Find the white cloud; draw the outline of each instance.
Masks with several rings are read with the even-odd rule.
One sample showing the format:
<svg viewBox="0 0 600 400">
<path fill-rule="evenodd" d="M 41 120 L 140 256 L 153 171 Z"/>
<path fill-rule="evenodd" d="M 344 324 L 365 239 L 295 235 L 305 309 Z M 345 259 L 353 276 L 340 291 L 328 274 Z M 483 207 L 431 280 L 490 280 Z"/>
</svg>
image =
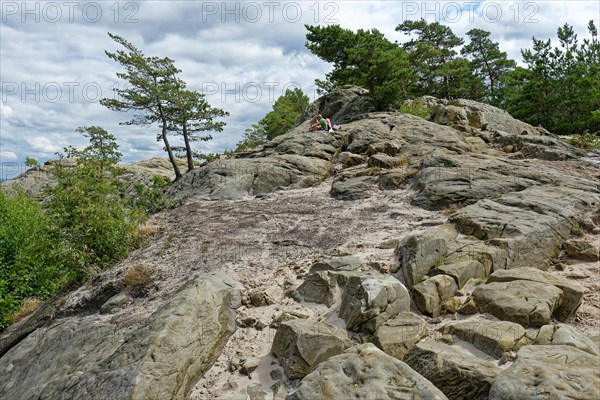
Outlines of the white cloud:
<svg viewBox="0 0 600 400">
<path fill-rule="evenodd" d="M 451 13 L 453 4 L 464 5 L 473 1 L 386 1 L 276 2 L 272 9 L 263 2 L 228 2 L 224 9 L 224 2 L 186 1 L 119 2 L 94 2 L 102 7 L 102 17 L 94 22 L 91 8 L 85 16 L 80 5 L 74 6 L 73 21 L 69 20 L 68 3 L 52 2 L 62 8 L 62 19 L 51 23 L 52 15 L 43 15 L 44 2 L 34 2 L 40 6 L 39 23 L 32 14 L 23 15 L 23 3 L 15 2 L 16 14 L 4 14 L 0 35 L 1 59 L 0 79 L 2 83 L 0 108 L 2 145 L 22 160 L 25 156 L 50 157 L 65 146 L 83 144 L 82 138 L 73 131 L 79 126 L 99 124 L 117 137 L 126 162 L 164 154 L 161 143 L 156 142 L 157 127 L 143 128 L 118 125 L 132 116 L 111 111 L 99 105 L 99 97 L 112 97 L 111 87 L 124 84 L 114 75 L 123 69 L 104 54 L 104 50 L 115 51 L 120 47 L 108 37 L 107 32 L 113 32 L 131 41 L 148 55 L 172 57 L 191 89 L 207 89 L 210 82 L 216 84 L 216 91 L 208 96 L 211 103 L 230 112 L 225 131 L 214 135 L 214 141 L 198 143 L 199 151 L 221 151 L 234 145 L 241 137 L 243 132 L 271 109 L 274 98 L 268 98 L 272 87 L 275 97 L 282 94 L 285 84 L 296 83 L 314 99 L 311 87 L 315 78 L 321 78 L 332 68 L 305 49 L 305 24 L 321 24 L 338 23 L 349 29 L 378 29 L 390 39 L 401 42 L 407 39 L 394 28 L 406 19 L 417 19 L 422 16 L 445 23 L 461 36 L 474 27 L 488 30 L 510 57 L 520 60 L 520 49 L 531 45 L 531 37 L 554 38 L 558 27 L 566 22 L 574 26 L 580 37 L 585 36 L 587 20 L 599 17 L 600 5 L 593 1 L 545 1 L 527 2 L 477 1 L 472 20 L 467 8 L 462 7 L 460 19 Z M 256 84 L 261 88 L 262 96 L 254 99 Z M 497 5 L 502 15 L 494 16 Z M 481 15 L 487 10 L 487 20 Z M 258 3 L 260 15 L 255 13 Z"/>
<path fill-rule="evenodd" d="M 14 152 L 8 151 L 0 151 L 0 158 L 1 162 L 17 161 L 17 156 Z"/>
</svg>

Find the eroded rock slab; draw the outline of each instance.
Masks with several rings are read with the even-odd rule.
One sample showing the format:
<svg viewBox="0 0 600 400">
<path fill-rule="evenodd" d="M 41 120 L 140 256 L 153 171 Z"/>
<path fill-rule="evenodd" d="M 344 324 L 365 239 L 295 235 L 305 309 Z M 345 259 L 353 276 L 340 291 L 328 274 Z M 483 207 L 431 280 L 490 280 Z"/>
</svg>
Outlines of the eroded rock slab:
<svg viewBox="0 0 600 400">
<path fill-rule="evenodd" d="M 537 282 L 517 280 L 508 282 L 494 282 L 479 286 L 472 292 L 479 311 L 489 313 L 499 319 L 519 323 L 525 327 L 534 326 L 541 326 L 550 322 L 553 313 L 559 306 L 564 298 L 563 291 L 554 286 Z"/>
<path fill-rule="evenodd" d="M 285 400 L 343 399 L 379 400 L 384 399 L 415 399 L 442 400 L 447 398 L 444 394 L 427 380 L 404 363 L 384 353 L 372 344 L 365 344 L 351 347 L 344 353 L 330 358 L 321 364 L 310 374 L 303 379 L 298 388 L 287 396 Z"/>
<path fill-rule="evenodd" d="M 301 378 L 310 373 L 316 365 L 330 357 L 341 353 L 353 345 L 345 330 L 320 322 L 308 320 L 292 320 L 294 321 L 283 322 L 279 327 L 273 341 L 272 352 L 276 355 L 286 374 L 291 379 Z"/>
<path fill-rule="evenodd" d="M 524 346 L 517 354 L 517 360 L 499 375 L 489 391 L 489 400 L 515 400 L 536 398 L 541 399 L 596 399 L 600 393 L 600 358 L 570 346 L 558 345 L 554 346 L 550 345 Z"/>
<path fill-rule="evenodd" d="M 216 359 L 230 336 L 235 330 L 235 310 L 241 303 L 241 288 L 239 284 L 227 276 L 202 274 L 195 282 L 183 290 L 152 315 L 143 326 L 130 332 L 123 332 L 105 323 L 96 323 L 90 320 L 58 320 L 49 328 L 40 329 L 29 336 L 0 359 L 0 368 L 3 378 L 0 384 L 0 398 L 76 399 L 93 398 L 128 399 L 184 399 L 191 388 Z"/>
<path fill-rule="evenodd" d="M 407 364 L 425 377 L 446 395 L 450 399 L 479 399 L 486 398 L 491 386 L 500 370 L 494 363 L 462 352 L 455 348 L 444 343 L 432 341 L 423 341 L 415 346 L 403 359 Z"/>
<path fill-rule="evenodd" d="M 378 327 L 373 339 L 373 343 L 387 354 L 401 360 L 410 349 L 423 338 L 427 336 L 426 321 L 419 316 L 411 312 L 403 312 L 388 320 Z"/>
</svg>

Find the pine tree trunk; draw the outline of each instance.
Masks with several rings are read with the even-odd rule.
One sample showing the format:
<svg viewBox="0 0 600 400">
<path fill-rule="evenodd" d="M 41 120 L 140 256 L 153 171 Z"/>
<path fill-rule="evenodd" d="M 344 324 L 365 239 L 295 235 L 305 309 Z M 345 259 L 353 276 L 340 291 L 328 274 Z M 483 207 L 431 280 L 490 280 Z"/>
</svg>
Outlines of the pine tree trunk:
<svg viewBox="0 0 600 400">
<path fill-rule="evenodd" d="M 171 148 L 167 138 L 167 124 L 166 120 L 163 120 L 162 136 L 169 158 L 170 161 L 173 167 L 175 174 L 175 180 L 178 180 L 182 176 L 178 166 L 177 161 L 174 156 Z"/>
<path fill-rule="evenodd" d="M 184 121 L 183 126 L 183 136 L 186 149 L 186 153 L 188 168 L 187 172 L 191 172 L 194 168 L 193 161 L 192 152 L 191 148 L 187 131 L 187 121 Z"/>
</svg>

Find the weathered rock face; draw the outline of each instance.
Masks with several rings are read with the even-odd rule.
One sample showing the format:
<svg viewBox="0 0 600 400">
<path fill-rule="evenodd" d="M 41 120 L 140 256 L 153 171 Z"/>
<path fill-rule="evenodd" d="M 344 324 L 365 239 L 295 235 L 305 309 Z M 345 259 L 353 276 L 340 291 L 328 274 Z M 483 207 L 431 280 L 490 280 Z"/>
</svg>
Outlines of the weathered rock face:
<svg viewBox="0 0 600 400">
<path fill-rule="evenodd" d="M 291 379 L 302 378 L 311 372 L 316 365 L 330 357 L 341 353 L 353 345 L 347 335 L 346 331 L 324 323 L 307 320 L 292 320 L 281 324 L 278 329 L 273 341 L 272 352 L 276 355 L 286 374 Z"/>
<path fill-rule="evenodd" d="M 546 325 L 540 328 L 533 344 L 540 345 L 562 345 L 571 346 L 593 355 L 600 355 L 600 346 L 591 339 L 569 325 L 563 324 L 559 324 L 557 325 Z"/>
<path fill-rule="evenodd" d="M 140 329 L 119 330 L 107 323 L 98 323 L 90 319 L 75 319 L 57 320 L 51 327 L 38 329 L 0 359 L 0 367 L 3 377 L 0 387 L 0 398 L 74 399 L 95 398 L 128 399 L 184 399 L 193 385 L 212 364 L 218 356 L 221 349 L 235 329 L 234 309 L 240 305 L 241 295 L 239 284 L 225 276 L 214 276 L 205 274 L 154 313 Z M 28 360 L 36 360 L 33 366 Z"/>
<path fill-rule="evenodd" d="M 521 325 L 507 321 L 499 321 L 482 320 L 478 321 L 470 321 L 450 324 L 444 328 L 444 332 L 449 333 L 456 336 L 460 339 L 468 342 L 472 344 L 478 349 L 493 357 L 498 358 L 502 357 L 505 352 L 517 350 L 522 346 L 530 343 L 532 340 L 526 336 L 526 331 Z"/>
<path fill-rule="evenodd" d="M 308 107 L 300 119 L 302 122 L 313 119 L 319 114 L 329 118 L 333 124 L 340 124 L 349 122 L 351 119 L 358 115 L 374 111 L 374 104 L 368 94 L 368 90 L 354 86 L 344 86 L 320 98 Z"/>
<path fill-rule="evenodd" d="M 599 261 L 599 253 L 598 249 L 589 243 L 585 241 L 581 240 L 568 240 L 562 245 L 567 254 L 573 258 L 580 260 L 587 261 Z"/>
<path fill-rule="evenodd" d="M 497 282 L 530 281 L 539 283 L 550 286 L 553 286 L 561 290 L 563 294 L 563 298 L 555 312 L 554 315 L 558 320 L 563 321 L 575 313 L 583 301 L 583 297 L 584 291 L 582 286 L 576 282 L 533 268 L 521 268 L 510 270 L 500 270 L 493 273 L 488 280 L 488 283 Z"/>
<path fill-rule="evenodd" d="M 407 289 L 394 277 L 377 274 L 369 275 L 350 276 L 344 288 L 339 314 L 346 322 L 347 328 L 351 330 L 364 330 L 372 333 L 376 331 L 377 327 L 390 318 L 403 311 L 409 311 L 410 305 L 410 298 Z"/>
<path fill-rule="evenodd" d="M 401 360 L 406 353 L 418 342 L 427 335 L 426 323 L 424 319 L 413 313 L 409 312 L 403 312 L 388 320 L 378 327 L 373 339 L 373 343 L 387 354 Z"/>
<path fill-rule="evenodd" d="M 322 159 L 294 154 L 279 154 L 269 157 L 219 160 L 186 174 L 167 190 L 169 195 L 176 199 L 184 199 L 192 197 L 207 200 L 238 199 L 246 195 L 272 192 L 279 189 L 289 189 L 309 187 L 317 184 L 330 174 L 331 162 Z"/>
<path fill-rule="evenodd" d="M 429 316 L 438 317 L 442 312 L 444 308 L 444 303 L 452 297 L 456 292 L 458 288 L 454 280 L 450 277 L 446 275 L 437 275 L 418 284 L 413 287 L 412 297 L 419 311 Z"/>
<path fill-rule="evenodd" d="M 473 293 L 479 311 L 489 313 L 500 319 L 516 322 L 526 327 L 533 326 L 541 326 L 550 322 L 552 315 L 561 303 L 564 297 L 563 292 L 556 287 L 536 282 L 518 281 L 509 282 L 494 282 L 476 288 Z"/>
<path fill-rule="evenodd" d="M 445 395 L 428 381 L 404 363 L 386 354 L 371 344 L 365 344 L 350 348 L 343 354 L 332 357 L 322 363 L 310 374 L 303 379 L 298 388 L 287 396 L 285 400 L 342 399 L 351 399 L 358 398 L 368 400 L 393 399 L 397 400 L 409 398 L 438 400 L 447 399 Z"/>
<path fill-rule="evenodd" d="M 423 341 L 415 346 L 403 359 L 409 366 L 417 371 L 437 387 L 450 399 L 485 399 L 494 380 L 501 370 L 493 363 L 462 352 L 444 343 L 432 341 Z"/>
<path fill-rule="evenodd" d="M 600 392 L 600 359 L 583 351 L 569 346 L 559 345 L 524 346 L 517 354 L 517 360 L 499 375 L 492 386 L 489 395 L 489 400 L 513 400 L 529 398 L 552 399 L 597 399 Z"/>
</svg>

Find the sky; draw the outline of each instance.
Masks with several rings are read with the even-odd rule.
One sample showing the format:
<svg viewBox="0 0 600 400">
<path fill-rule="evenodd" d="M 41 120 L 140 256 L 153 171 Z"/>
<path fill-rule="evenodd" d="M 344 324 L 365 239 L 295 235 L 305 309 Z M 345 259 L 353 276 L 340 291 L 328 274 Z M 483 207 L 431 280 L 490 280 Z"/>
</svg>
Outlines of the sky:
<svg viewBox="0 0 600 400">
<path fill-rule="evenodd" d="M 270 111 L 275 100 L 289 88 L 300 87 L 312 101 L 318 98 L 313 81 L 331 71 L 331 65 L 320 60 L 305 48 L 305 24 L 316 25 L 338 24 L 351 30 L 377 28 L 389 39 L 401 43 L 410 39 L 394 29 L 401 22 L 423 18 L 447 24 L 461 38 L 473 27 L 490 31 L 492 37 L 511 58 L 521 62 L 520 49 L 531 47 L 531 37 L 556 41 L 556 29 L 566 23 L 573 25 L 580 38 L 587 37 L 587 22 L 591 19 L 600 26 L 600 2 L 596 1 L 299 1 L 69 1 L 0 1 L 0 179 L 10 178 L 23 171 L 25 157 L 34 157 L 43 162 L 70 145 L 83 146 L 86 140 L 74 131 L 77 127 L 96 125 L 104 128 L 117 137 L 124 162 L 132 162 L 157 156 L 166 157 L 161 142 L 156 142 L 157 126 L 144 127 L 126 126 L 118 124 L 132 117 L 128 114 L 109 110 L 98 103 L 101 98 L 114 96 L 113 88 L 123 88 L 126 83 L 115 76 L 123 68 L 105 55 L 105 50 L 113 52 L 121 47 L 106 35 L 110 32 L 128 39 L 148 56 L 169 57 L 174 60 L 189 88 L 205 93 L 210 104 L 230 112 L 224 132 L 213 134 L 214 139 L 197 145 L 197 150 L 208 153 L 234 148 L 244 131 Z"/>
</svg>

